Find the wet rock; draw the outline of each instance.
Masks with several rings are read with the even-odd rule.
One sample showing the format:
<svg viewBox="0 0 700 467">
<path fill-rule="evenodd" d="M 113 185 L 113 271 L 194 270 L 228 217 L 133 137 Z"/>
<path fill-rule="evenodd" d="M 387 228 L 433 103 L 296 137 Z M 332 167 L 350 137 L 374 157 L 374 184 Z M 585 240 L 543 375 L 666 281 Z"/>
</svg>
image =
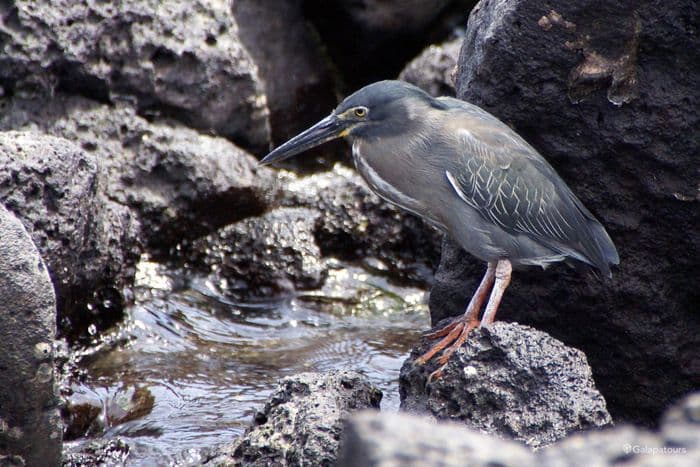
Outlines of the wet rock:
<svg viewBox="0 0 700 467">
<path fill-rule="evenodd" d="M 397 413 L 361 412 L 350 417 L 344 427 L 341 452 L 338 465 L 343 467 L 392 465 L 455 466 L 520 466 L 533 465 L 533 454 L 519 443 L 485 435 L 456 424 L 438 423 L 426 417 Z"/>
<path fill-rule="evenodd" d="M 100 170 L 100 185 L 108 198 L 132 210 L 142 225 L 140 236 L 150 248 L 159 252 L 166 252 L 182 241 L 205 235 L 224 225 L 264 211 L 270 195 L 271 170 L 258 165 L 254 157 L 222 138 L 211 137 L 174 123 L 151 123 L 136 115 L 134 110 L 126 105 L 109 106 L 83 98 L 58 95 L 49 102 L 14 98 L 5 100 L 5 114 L 0 119 L 0 128 L 29 128 L 63 137 L 77 143 L 89 154 L 94 154 Z"/>
<path fill-rule="evenodd" d="M 103 320 L 113 320 L 122 303 L 122 288 L 133 279 L 135 262 L 138 254 L 135 221 L 127 210 L 100 195 L 96 159 L 67 140 L 30 132 L 0 132 L 0 199 L 23 223 L 47 264 L 57 295 L 59 316 L 66 319 L 76 319 L 75 325 L 89 315 Z"/>
<path fill-rule="evenodd" d="M 128 0 L 116 5 L 95 0 L 76 2 L 68 0 L 53 0 L 42 2 L 11 0 L 0 9 L 0 32 L 4 39 L 3 55 L 0 59 L 0 81 L 7 95 L 50 95 L 57 89 L 105 102 L 114 102 L 125 99 L 136 105 L 140 114 L 173 117 L 195 128 L 214 131 L 250 148 L 267 149 L 269 138 L 268 113 L 261 83 L 254 63 L 238 38 L 238 30 L 227 2 L 206 0 L 169 2 L 167 8 L 153 0 Z"/>
<path fill-rule="evenodd" d="M 247 465 L 257 466 L 276 465 L 314 465 L 325 466 L 336 465 L 343 421 L 351 412 L 364 409 L 378 409 L 382 393 L 363 376 L 352 371 L 335 371 L 325 374 L 305 373 L 283 379 L 261 411 L 255 415 L 255 425 L 247 430 L 243 436 L 209 460 L 206 464 Z"/>
<path fill-rule="evenodd" d="M 441 42 L 451 33 L 454 26 L 465 21 L 474 0 L 440 0 L 427 3 L 420 0 L 401 1 L 395 0 L 342 0 L 331 2 L 320 0 L 306 0 L 304 4 L 307 15 L 312 21 L 329 49 L 329 53 L 341 71 L 351 90 L 381 79 L 396 76 L 407 62 L 424 48 L 425 44 Z"/>
<path fill-rule="evenodd" d="M 64 449 L 63 462 L 62 466 L 69 467 L 98 466 L 113 466 L 124 465 L 129 455 L 129 447 L 127 443 L 120 439 L 113 439 L 111 440 L 97 440 L 84 443 L 67 444 Z"/>
<path fill-rule="evenodd" d="M 95 436 L 103 434 L 109 428 L 141 418 L 151 413 L 155 402 L 154 396 L 147 387 L 125 385 L 101 399 L 94 394 L 72 394 L 67 400 L 63 410 L 63 416 L 66 421 L 65 440 L 72 440 L 87 436 Z"/>
<path fill-rule="evenodd" d="M 561 439 L 573 431 L 605 426 L 611 423 L 604 399 L 596 389 L 584 353 L 566 346 L 542 332 L 514 323 L 497 322 L 489 327 L 476 329 L 470 335 L 465 345 L 451 357 L 440 378 L 428 383 L 428 375 L 438 367 L 434 360 L 423 366 L 414 365 L 414 360 L 428 350 L 434 341 L 425 340 L 415 348 L 401 369 L 400 380 L 401 408 L 406 411 L 431 414 L 439 419 L 460 420 L 473 429 L 519 440 L 532 447 L 542 447 Z"/>
<path fill-rule="evenodd" d="M 147 387 L 131 386 L 120 388 L 109 401 L 106 407 L 106 412 L 107 426 L 111 427 L 141 418 L 151 413 L 156 399 Z"/>
<path fill-rule="evenodd" d="M 87 436 L 92 436 L 97 435 L 104 430 L 104 420 L 99 417 L 102 415 L 102 407 L 89 402 L 74 403 L 68 402 L 64 408 L 62 414 L 65 424 L 64 441 L 72 440 Z"/>
<path fill-rule="evenodd" d="M 302 13 L 300 0 L 238 0 L 232 3 L 232 10 L 239 28 L 239 37 L 257 65 L 259 74 L 263 81 L 269 109 L 273 143 L 279 145 L 327 115 L 337 103 L 328 60 L 322 52 L 320 41 L 314 35 Z M 301 160 L 311 158 L 307 155 Z"/>
<path fill-rule="evenodd" d="M 17 462 L 21 465 L 56 465 L 61 461 L 62 423 L 58 409 L 59 399 L 56 391 L 54 375 L 53 343 L 56 333 L 56 298 L 45 264 L 25 228 L 17 217 L 0 204 L 0 317 L 0 339 L 3 349 L 0 353 L 0 367 L 2 371 L 0 382 L 0 464 Z"/>
<path fill-rule="evenodd" d="M 401 72 L 398 79 L 414 84 L 435 97 L 455 95 L 454 78 L 456 73 L 458 57 L 463 40 L 462 38 L 456 38 L 439 45 L 432 45 L 426 49 L 417 57 L 412 60 Z"/>
<path fill-rule="evenodd" d="M 690 33 L 700 21 L 699 5 L 679 0 L 664 4 L 664 19 L 659 21 L 656 7 L 629 0 L 615 3 L 557 1 L 546 3 L 494 0 L 481 3 L 471 17 L 461 55 L 457 80 L 459 97 L 481 106 L 512 126 L 547 158 L 588 208 L 598 216 L 619 248 L 621 263 L 610 282 L 591 281 L 560 265 L 543 272 L 535 269 L 516 274 L 502 305 L 498 319 L 515 320 L 538 328 L 585 352 L 613 417 L 653 424 L 665 406 L 698 385 L 700 334 L 697 306 L 699 301 L 700 213 L 697 186 L 697 157 L 700 147 L 696 129 L 700 126 L 700 36 Z M 431 296 L 432 322 L 461 313 L 486 268 L 451 244 L 446 245 Z"/>
<path fill-rule="evenodd" d="M 318 247 L 314 240 L 313 227 L 316 220 L 320 215 L 318 211 L 304 208 L 282 208 L 271 211 L 263 216 L 244 220 L 223 228 L 211 235 L 195 241 L 192 248 L 191 263 L 208 265 L 212 273 L 210 282 L 226 293 L 239 293 L 247 295 L 262 296 L 298 289 L 310 289 L 319 287 L 325 278 L 327 271 Z"/>
<path fill-rule="evenodd" d="M 441 233 L 418 218 L 382 200 L 370 191 L 359 175 L 354 171 L 337 164 L 332 171 L 298 179 L 287 183 L 282 204 L 296 206 L 306 206 L 320 211 L 321 215 L 315 223 L 314 236 L 324 256 L 333 256 L 347 260 L 364 262 L 370 269 L 385 269 L 392 277 L 423 285 L 431 281 L 433 269 L 439 256 Z"/>
</svg>

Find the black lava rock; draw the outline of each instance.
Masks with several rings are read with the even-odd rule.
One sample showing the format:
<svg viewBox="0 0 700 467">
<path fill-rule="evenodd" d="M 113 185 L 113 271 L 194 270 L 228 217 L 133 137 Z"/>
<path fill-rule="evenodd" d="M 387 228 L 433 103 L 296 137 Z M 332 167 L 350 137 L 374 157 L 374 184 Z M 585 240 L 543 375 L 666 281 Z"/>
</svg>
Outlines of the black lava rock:
<svg viewBox="0 0 700 467">
<path fill-rule="evenodd" d="M 77 2 L 70 0 L 53 0 L 41 2 L 30 0 L 14 0 L 3 6 L 0 33 L 4 39 L 0 59 L 0 84 L 7 95 L 49 97 L 57 90 L 107 103 L 125 101 L 133 103 L 141 115 L 176 118 L 191 127 L 223 135 L 248 148 L 264 151 L 270 142 L 268 111 L 256 65 L 238 38 L 235 19 L 228 3 L 173 1 L 165 8 L 156 0 L 126 0 L 118 4 L 96 0 Z"/>
<path fill-rule="evenodd" d="M 121 317 L 121 308 L 124 302 L 124 288 L 132 283 L 139 252 L 138 243 L 138 223 L 127 208 L 106 198 L 100 189 L 97 160 L 66 139 L 30 132 L 0 132 L 0 201 L 21 220 L 40 252 L 47 266 L 56 292 L 62 331 L 73 333 L 96 321 L 106 326 Z"/>
<path fill-rule="evenodd" d="M 332 466 L 336 463 L 344 419 L 352 412 L 364 409 L 378 409 L 383 394 L 363 376 L 352 371 L 335 371 L 326 374 L 304 373 L 281 380 L 279 387 L 272 393 L 262 410 L 255 415 L 255 423 L 244 435 L 206 463 L 216 465 L 247 465 L 251 466 L 292 465 Z"/>
<path fill-rule="evenodd" d="M 671 401 L 700 385 L 700 317 L 698 313 L 700 273 L 700 200 L 697 189 L 697 169 L 700 150 L 700 37 L 696 31 L 700 20 L 700 4 L 679 0 L 664 3 L 661 16 L 657 4 L 627 0 L 620 2 L 579 1 L 530 2 L 525 0 L 490 0 L 481 2 L 471 15 L 461 55 L 457 77 L 458 97 L 481 106 L 509 124 L 545 156 L 588 208 L 597 215 L 619 248 L 621 263 L 610 282 L 590 280 L 558 264 L 547 271 L 533 269 L 515 274 L 497 318 L 532 325 L 585 352 L 614 418 L 652 424 Z M 444 248 L 430 302 L 433 324 L 449 315 L 461 314 L 485 267 L 449 242 Z"/>
<path fill-rule="evenodd" d="M 56 390 L 54 374 L 54 354 L 53 345 L 56 334 L 56 299 L 46 266 L 29 235 L 18 218 L 0 203 L 0 340 L 3 349 L 0 353 L 0 367 L 2 375 L 0 379 L 0 465 L 56 465 L 60 462 L 63 426 L 59 413 L 59 400 Z"/>
<path fill-rule="evenodd" d="M 435 341 L 425 340 L 415 348 L 401 369 L 400 378 L 401 409 L 406 411 L 429 414 L 439 419 L 458 420 L 476 430 L 519 440 L 533 447 L 542 447 L 558 441 L 574 431 L 605 426 L 611 423 L 604 399 L 596 389 L 585 357 L 582 352 L 568 347 L 542 332 L 518 324 L 497 322 L 490 327 L 478 328 L 471 333 L 464 346 L 452 355 L 439 379 L 428 382 L 428 375 L 437 368 L 434 359 L 422 366 L 415 365 L 414 360 L 428 350 Z"/>
<path fill-rule="evenodd" d="M 290 291 L 316 288 L 321 286 L 327 274 L 327 269 L 313 235 L 314 220 L 321 215 L 318 211 L 304 208 L 282 208 L 271 211 L 263 216 L 250 218 L 223 228 L 212 234 L 195 241 L 190 249 L 190 263 L 199 267 L 208 266 L 212 284 L 218 284 L 224 293 L 263 297 Z"/>
</svg>

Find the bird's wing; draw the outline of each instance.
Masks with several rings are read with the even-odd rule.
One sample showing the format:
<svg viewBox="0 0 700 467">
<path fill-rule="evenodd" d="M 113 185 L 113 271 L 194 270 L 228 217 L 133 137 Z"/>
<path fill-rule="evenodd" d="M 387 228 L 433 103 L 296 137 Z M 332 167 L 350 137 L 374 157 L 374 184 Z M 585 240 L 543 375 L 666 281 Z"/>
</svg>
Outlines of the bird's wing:
<svg viewBox="0 0 700 467">
<path fill-rule="evenodd" d="M 488 220 L 512 234 L 524 234 L 557 251 L 571 256 L 607 271 L 609 262 L 616 264 L 617 256 L 614 246 L 602 227 L 571 191 L 550 165 L 526 142 L 505 124 L 476 106 L 461 102 L 450 106 L 459 107 L 459 117 L 451 120 L 459 149 L 456 164 L 446 170 L 445 175 L 458 196 Z"/>
</svg>

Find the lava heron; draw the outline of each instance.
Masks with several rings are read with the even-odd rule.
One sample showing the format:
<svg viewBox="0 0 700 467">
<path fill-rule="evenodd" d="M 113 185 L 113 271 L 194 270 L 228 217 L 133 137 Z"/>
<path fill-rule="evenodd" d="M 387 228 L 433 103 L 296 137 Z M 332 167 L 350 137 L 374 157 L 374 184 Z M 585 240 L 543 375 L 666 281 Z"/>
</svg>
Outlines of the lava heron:
<svg viewBox="0 0 700 467">
<path fill-rule="evenodd" d="M 492 323 L 514 266 L 545 266 L 562 261 L 587 265 L 607 276 L 611 276 L 610 267 L 619 263 L 618 253 L 605 229 L 538 152 L 508 126 L 479 107 L 451 97 L 434 98 L 413 85 L 398 81 L 381 81 L 364 87 L 342 101 L 330 115 L 268 154 L 260 163 L 269 165 L 341 136 L 349 139 L 356 168 L 374 192 L 383 199 L 419 216 L 448 234 L 465 250 L 487 264 L 486 272 L 464 313 L 447 326 L 427 337 L 442 339 L 416 361 L 421 365 L 443 350 L 438 362 L 441 366 L 430 377 L 438 376 L 453 352 L 461 346 L 473 328 Z M 489 292 L 490 296 L 480 320 L 479 314 Z"/>
</svg>

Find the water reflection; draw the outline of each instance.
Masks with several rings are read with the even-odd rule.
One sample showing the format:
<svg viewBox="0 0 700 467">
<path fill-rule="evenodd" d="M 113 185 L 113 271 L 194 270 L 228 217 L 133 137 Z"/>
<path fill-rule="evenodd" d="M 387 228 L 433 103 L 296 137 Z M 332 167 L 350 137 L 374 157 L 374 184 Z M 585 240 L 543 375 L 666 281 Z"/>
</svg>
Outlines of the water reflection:
<svg viewBox="0 0 700 467">
<path fill-rule="evenodd" d="M 337 263 L 323 289 L 265 302 L 238 302 L 224 296 L 216 285 L 203 278 L 175 278 L 160 266 L 144 262 L 139 271 L 138 303 L 128 311 L 128 319 L 104 341 L 110 344 L 83 358 L 81 364 L 86 370 L 86 380 L 73 384 L 73 401 L 91 400 L 107 410 L 119 394 L 131 387 L 146 388 L 156 401 L 146 414 L 128 422 L 106 427 L 103 437 L 123 436 L 133 448 L 129 457 L 131 465 L 178 464 L 197 463 L 198 455 L 193 449 L 229 442 L 250 423 L 254 409 L 261 406 L 279 378 L 305 371 L 321 371 L 333 369 L 355 369 L 364 373 L 384 391 L 383 410 L 396 410 L 398 406 L 398 371 L 411 346 L 428 324 L 425 292 L 419 289 L 398 287 L 361 269 Z"/>
</svg>

